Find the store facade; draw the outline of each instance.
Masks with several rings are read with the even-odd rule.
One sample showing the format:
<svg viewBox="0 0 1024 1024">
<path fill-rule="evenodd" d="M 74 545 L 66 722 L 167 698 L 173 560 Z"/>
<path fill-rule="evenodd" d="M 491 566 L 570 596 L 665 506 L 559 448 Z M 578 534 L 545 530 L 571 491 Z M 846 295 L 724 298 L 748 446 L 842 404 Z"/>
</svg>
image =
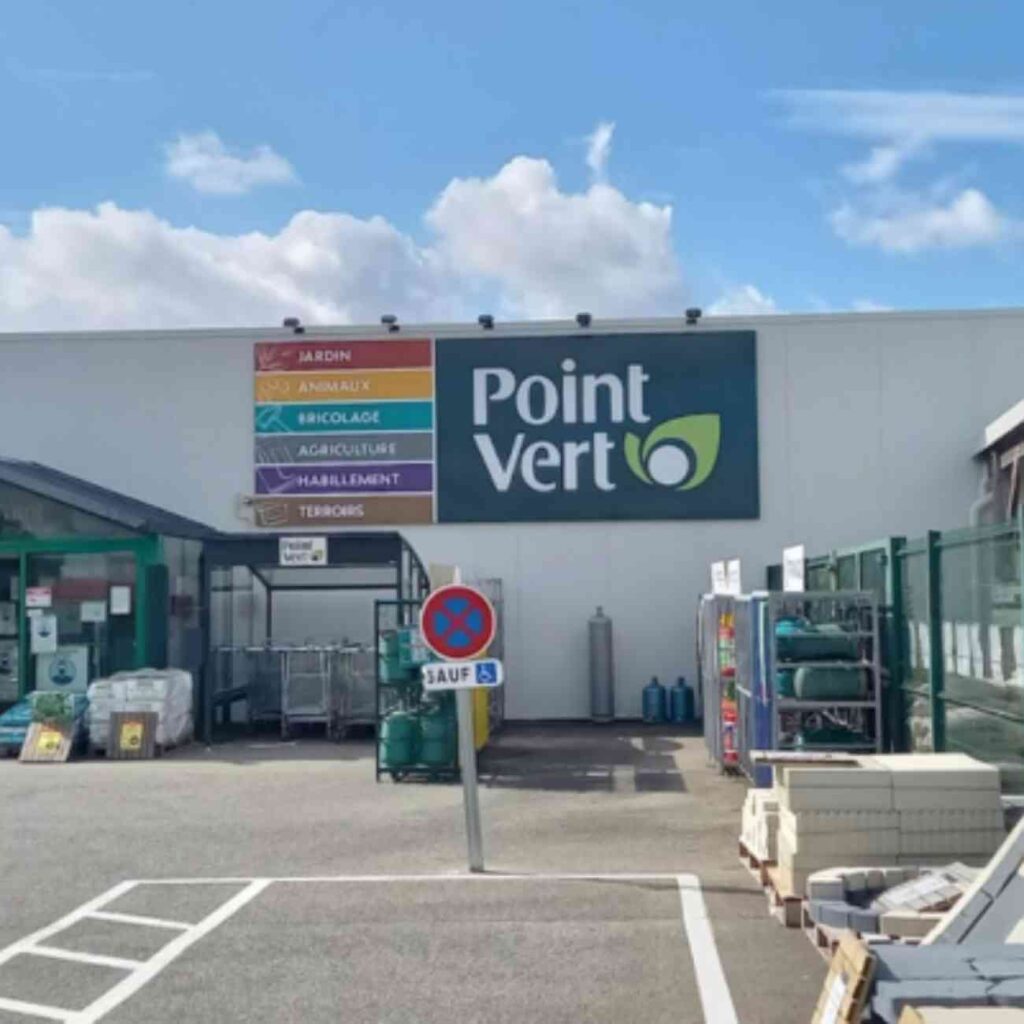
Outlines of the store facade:
<svg viewBox="0 0 1024 1024">
<path fill-rule="evenodd" d="M 588 715 L 586 620 L 602 604 L 615 623 L 616 713 L 637 716 L 641 688 L 650 677 L 693 676 L 695 599 L 708 587 L 708 565 L 722 558 L 740 558 L 745 589 L 758 586 L 785 546 L 803 542 L 809 549 L 965 524 L 979 475 L 971 459 L 987 422 L 1018 400 L 1024 371 L 1024 311 L 997 311 L 650 321 L 360 328 L 48 334 L 0 336 L 0 361 L 15 400 L 0 406 L 3 455 L 42 462 L 227 532 L 310 533 L 396 528 L 426 563 L 458 564 L 469 577 L 500 580 L 504 596 L 508 718 L 574 718 Z"/>
</svg>

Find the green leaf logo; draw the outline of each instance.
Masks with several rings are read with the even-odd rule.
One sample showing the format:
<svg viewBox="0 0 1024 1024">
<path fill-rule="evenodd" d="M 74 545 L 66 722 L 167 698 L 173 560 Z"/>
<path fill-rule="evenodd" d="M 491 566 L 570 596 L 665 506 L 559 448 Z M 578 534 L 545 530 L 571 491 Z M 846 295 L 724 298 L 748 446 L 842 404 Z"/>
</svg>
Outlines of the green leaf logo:
<svg viewBox="0 0 1024 1024">
<path fill-rule="evenodd" d="M 718 414 L 697 414 L 667 420 L 653 428 L 642 442 L 636 434 L 628 433 L 624 439 L 624 451 L 627 463 L 634 475 L 647 484 L 682 491 L 694 489 L 706 481 L 715 467 L 719 453 L 721 433 L 721 420 Z"/>
</svg>

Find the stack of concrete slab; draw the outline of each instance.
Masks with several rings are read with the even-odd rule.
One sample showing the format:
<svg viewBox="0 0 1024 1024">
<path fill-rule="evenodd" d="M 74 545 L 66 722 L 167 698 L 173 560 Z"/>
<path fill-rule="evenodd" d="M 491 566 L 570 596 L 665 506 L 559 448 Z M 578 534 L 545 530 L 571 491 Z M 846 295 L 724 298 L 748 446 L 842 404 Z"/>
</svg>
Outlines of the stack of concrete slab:
<svg viewBox="0 0 1024 1024">
<path fill-rule="evenodd" d="M 998 769 L 962 754 L 879 755 L 871 758 L 872 764 L 892 772 L 893 806 L 899 817 L 901 862 L 925 863 L 925 859 L 941 862 L 956 858 L 988 858 L 996 851 L 1006 835 Z"/>
<path fill-rule="evenodd" d="M 977 1009 L 983 1006 L 1024 1008 L 1024 820 L 1018 824 L 971 885 L 919 947 L 873 946 L 878 961 L 872 1011 L 888 1024 L 896 1024 L 905 1007 L 921 1005 L 961 1008 L 971 1022 L 984 1020 Z"/>
<path fill-rule="evenodd" d="M 1024 1024 L 1024 1010 L 1004 1007 L 974 1007 L 952 1008 L 932 1006 L 906 1006 L 899 1019 L 899 1024 Z"/>
<path fill-rule="evenodd" d="M 776 788 L 779 803 L 778 870 L 779 885 L 789 893 L 802 896 L 811 873 L 837 866 L 872 867 L 945 863 L 954 860 L 982 863 L 997 849 L 1004 836 L 998 769 L 961 754 L 875 756 L 858 758 L 856 766 L 780 768 Z"/>
<path fill-rule="evenodd" d="M 896 944 L 871 946 L 876 959 L 875 987 L 870 1006 L 874 1015 L 889 1024 L 896 1024 L 906 1006 L 922 1005 L 967 1008 L 991 1006 L 1024 1008 L 1024 947 L 994 943 L 979 943 L 964 945 L 905 946 Z"/>
<path fill-rule="evenodd" d="M 777 858 L 777 836 L 779 824 L 779 807 L 777 794 L 774 789 L 749 789 L 742 810 L 740 839 L 747 852 L 762 862 L 775 862 Z"/>
</svg>

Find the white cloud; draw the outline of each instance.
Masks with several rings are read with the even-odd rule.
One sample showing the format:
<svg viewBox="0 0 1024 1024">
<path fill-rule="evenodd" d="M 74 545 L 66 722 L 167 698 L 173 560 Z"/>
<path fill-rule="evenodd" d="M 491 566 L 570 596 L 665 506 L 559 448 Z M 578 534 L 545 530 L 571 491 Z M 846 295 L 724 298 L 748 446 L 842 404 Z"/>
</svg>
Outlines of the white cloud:
<svg viewBox="0 0 1024 1024">
<path fill-rule="evenodd" d="M 869 298 L 855 299 L 851 304 L 851 308 L 856 312 L 889 312 L 893 311 L 894 307 L 877 302 Z"/>
<path fill-rule="evenodd" d="M 827 90 L 785 90 L 774 93 L 788 108 L 792 125 L 835 134 L 890 140 L 914 139 L 944 141 L 1024 142 L 1024 96 L 1009 94 L 976 94 L 933 91 Z"/>
<path fill-rule="evenodd" d="M 148 83 L 156 79 L 155 73 L 150 70 L 134 69 L 114 70 L 98 68 L 31 67 L 23 65 L 18 60 L 10 59 L 6 62 L 6 69 L 18 80 L 36 84 L 56 86 L 76 86 L 93 84 L 132 85 Z"/>
<path fill-rule="evenodd" d="M 970 187 L 945 202 L 921 205 L 912 197 L 882 209 L 865 209 L 846 203 L 831 213 L 830 221 L 837 234 L 851 244 L 876 246 L 888 252 L 911 253 L 930 248 L 963 248 L 994 243 L 1006 236 L 1011 224 L 983 193 Z"/>
<path fill-rule="evenodd" d="M 169 175 L 187 182 L 199 192 L 226 195 L 241 195 L 260 185 L 292 183 L 297 179 L 290 163 L 267 145 L 259 145 L 249 155 L 230 152 L 215 132 L 207 131 L 191 135 L 183 134 L 166 147 L 167 160 L 166 169 Z"/>
<path fill-rule="evenodd" d="M 708 315 L 724 316 L 769 315 L 779 312 L 775 301 L 750 283 L 728 289 L 705 310 Z"/>
<path fill-rule="evenodd" d="M 614 122 L 600 122 L 592 133 L 586 138 L 587 146 L 586 162 L 595 182 L 603 182 L 607 180 L 607 168 L 615 126 Z"/>
<path fill-rule="evenodd" d="M 127 210 L 107 202 L 92 210 L 49 208 L 35 211 L 23 236 L 0 226 L 0 330 L 18 330 L 275 324 L 289 314 L 311 323 L 376 322 L 381 312 L 395 312 L 403 319 L 465 319 L 486 308 L 501 316 L 567 316 L 583 309 L 602 316 L 679 312 L 687 303 L 670 237 L 672 209 L 633 201 L 609 185 L 595 184 L 582 193 L 563 192 L 546 160 L 517 157 L 488 179 L 454 179 L 442 192 L 425 218 L 437 237 L 422 245 L 380 216 L 364 220 L 341 212 L 301 211 L 276 233 L 220 234 L 172 224 L 147 210 Z"/>
<path fill-rule="evenodd" d="M 791 124 L 824 133 L 878 140 L 864 159 L 841 167 L 845 179 L 860 190 L 853 201 L 846 199 L 828 215 L 834 232 L 848 244 L 877 247 L 888 252 L 911 253 L 929 249 L 951 249 L 994 244 L 1018 230 L 979 188 L 969 187 L 952 196 L 949 184 L 941 182 L 915 192 L 895 189 L 893 182 L 908 159 L 932 152 L 936 144 L 954 142 L 1024 144 L 1024 96 L 1005 94 L 974 94 L 943 92 L 906 92 L 859 90 L 789 90 L 773 94 L 787 106 Z"/>
<path fill-rule="evenodd" d="M 857 185 L 866 185 L 881 184 L 893 179 L 909 158 L 919 151 L 921 145 L 913 140 L 896 144 L 873 146 L 868 156 L 863 160 L 845 165 L 842 169 L 843 173 L 848 180 Z"/>
<path fill-rule="evenodd" d="M 446 187 L 426 218 L 439 236 L 437 251 L 456 275 L 500 287 L 507 312 L 534 317 L 560 316 L 583 310 L 607 316 L 676 311 L 682 306 L 679 269 L 670 238 L 672 207 L 632 201 L 613 187 L 596 182 L 584 193 L 568 194 L 559 189 L 553 168 L 544 160 L 517 156 L 490 179 L 456 179 Z"/>
</svg>

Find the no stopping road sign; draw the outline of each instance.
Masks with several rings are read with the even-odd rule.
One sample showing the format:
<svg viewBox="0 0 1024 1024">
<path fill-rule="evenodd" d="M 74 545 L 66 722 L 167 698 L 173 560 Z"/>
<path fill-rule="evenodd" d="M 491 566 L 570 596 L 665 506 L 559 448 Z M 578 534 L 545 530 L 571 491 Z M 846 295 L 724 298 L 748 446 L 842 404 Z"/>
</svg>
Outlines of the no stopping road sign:
<svg viewBox="0 0 1024 1024">
<path fill-rule="evenodd" d="M 436 655 L 448 660 L 462 660 L 471 659 L 485 652 L 493 640 L 496 626 L 495 611 L 486 596 L 474 588 L 460 584 L 450 584 L 434 591 L 425 599 L 420 616 L 421 634 L 425 643 Z"/>
</svg>

